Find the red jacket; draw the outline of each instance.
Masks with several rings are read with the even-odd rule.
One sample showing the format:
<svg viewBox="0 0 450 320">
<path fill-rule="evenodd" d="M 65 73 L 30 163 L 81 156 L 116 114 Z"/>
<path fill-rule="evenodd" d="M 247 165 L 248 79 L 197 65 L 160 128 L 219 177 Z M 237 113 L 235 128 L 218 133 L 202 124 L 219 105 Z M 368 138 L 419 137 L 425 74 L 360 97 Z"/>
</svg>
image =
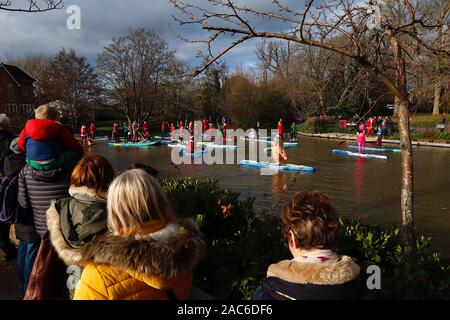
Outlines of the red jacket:
<svg viewBox="0 0 450 320">
<path fill-rule="evenodd" d="M 27 142 L 30 139 L 36 141 L 43 142 L 47 142 L 53 140 L 57 138 L 69 149 L 73 150 L 82 154 L 84 153 L 84 149 L 81 145 L 72 135 L 67 128 L 65 128 L 62 124 L 52 120 L 42 120 L 32 119 L 27 122 L 19 137 L 18 144 L 21 149 L 26 152 Z"/>
<path fill-rule="evenodd" d="M 279 136 L 283 136 L 284 131 L 284 127 L 282 123 L 278 123 L 278 134 Z"/>
</svg>

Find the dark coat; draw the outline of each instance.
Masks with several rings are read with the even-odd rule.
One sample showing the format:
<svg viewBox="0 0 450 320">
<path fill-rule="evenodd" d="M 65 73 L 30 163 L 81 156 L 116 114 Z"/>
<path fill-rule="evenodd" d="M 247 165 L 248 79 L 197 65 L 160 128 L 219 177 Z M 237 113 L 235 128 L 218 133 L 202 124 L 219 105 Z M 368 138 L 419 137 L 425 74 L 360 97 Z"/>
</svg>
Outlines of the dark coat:
<svg viewBox="0 0 450 320">
<path fill-rule="evenodd" d="M 47 231 L 46 211 L 50 206 L 52 200 L 57 200 L 69 196 L 68 192 L 70 176 L 72 171 L 72 167 L 68 167 L 45 171 L 39 171 L 32 168 L 28 165 L 26 165 L 19 174 L 19 188 L 18 199 L 21 206 L 26 209 L 31 209 L 33 213 L 33 217 L 37 233 L 42 237 L 44 236 Z"/>
<path fill-rule="evenodd" d="M 37 233 L 34 224 L 33 214 L 27 214 L 21 222 L 16 224 L 15 227 L 16 238 L 19 240 L 29 242 L 36 242 L 40 241 L 40 237 Z M 22 169 L 26 164 L 25 156 L 21 154 L 12 153 L 6 157 L 4 161 L 4 172 L 5 176 L 18 175 Z"/>
<path fill-rule="evenodd" d="M 339 261 L 330 264 L 308 263 L 302 263 L 294 261 L 282 261 L 269 267 L 267 277 L 257 289 L 253 296 L 253 300 L 333 300 L 354 299 L 358 298 L 360 268 L 350 257 L 342 256 Z"/>
<path fill-rule="evenodd" d="M 10 145 L 13 139 L 14 139 L 14 135 L 7 131 L 3 130 L 0 129 L 0 178 L 7 174 L 4 173 L 4 161 L 8 155 L 9 155 L 13 152 L 10 149 Z"/>
</svg>

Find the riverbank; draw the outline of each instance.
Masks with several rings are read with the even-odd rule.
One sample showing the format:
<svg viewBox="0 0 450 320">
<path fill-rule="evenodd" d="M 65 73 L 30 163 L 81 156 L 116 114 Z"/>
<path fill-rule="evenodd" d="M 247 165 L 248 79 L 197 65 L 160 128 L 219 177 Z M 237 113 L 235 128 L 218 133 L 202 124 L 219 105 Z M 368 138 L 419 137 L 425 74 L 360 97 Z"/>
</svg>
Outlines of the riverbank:
<svg viewBox="0 0 450 320">
<path fill-rule="evenodd" d="M 319 138 L 330 139 L 343 140 L 352 141 L 356 141 L 356 134 L 342 133 L 310 133 L 298 132 L 298 134 L 302 136 Z M 450 142 L 442 143 L 431 142 L 421 141 L 412 141 L 413 146 L 422 146 L 433 147 L 446 148 L 450 148 Z M 390 144 L 395 144 L 399 145 L 401 141 L 390 139 L 383 139 L 383 143 Z M 371 137 L 366 140 L 367 143 L 375 143 L 377 138 Z"/>
</svg>

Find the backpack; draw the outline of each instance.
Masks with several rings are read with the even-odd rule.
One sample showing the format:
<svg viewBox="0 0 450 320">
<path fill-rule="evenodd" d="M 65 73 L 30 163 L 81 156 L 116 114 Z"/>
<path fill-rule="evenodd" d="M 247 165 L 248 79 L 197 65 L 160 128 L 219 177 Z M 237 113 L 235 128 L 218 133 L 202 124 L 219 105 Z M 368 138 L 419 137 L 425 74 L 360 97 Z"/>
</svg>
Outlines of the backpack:
<svg viewBox="0 0 450 320">
<path fill-rule="evenodd" d="M 15 224 L 21 221 L 25 211 L 18 203 L 17 194 L 18 196 L 18 175 L 11 176 L 6 176 L 1 179 L 0 190 L 0 221 L 1 221 L 7 224 Z"/>
</svg>

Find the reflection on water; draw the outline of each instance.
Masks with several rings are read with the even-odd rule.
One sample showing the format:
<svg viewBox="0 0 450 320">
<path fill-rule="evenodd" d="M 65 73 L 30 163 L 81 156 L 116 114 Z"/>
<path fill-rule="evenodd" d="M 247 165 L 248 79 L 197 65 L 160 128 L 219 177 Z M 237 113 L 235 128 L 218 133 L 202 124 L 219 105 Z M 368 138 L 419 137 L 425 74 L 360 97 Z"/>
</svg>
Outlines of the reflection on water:
<svg viewBox="0 0 450 320">
<path fill-rule="evenodd" d="M 288 162 L 316 167 L 317 171 L 313 174 L 297 173 L 282 173 L 270 176 L 261 176 L 259 169 L 245 168 L 238 165 L 188 165 L 172 166 L 170 159 L 171 149 L 165 146 L 142 148 L 120 148 L 108 147 L 104 142 L 94 146 L 96 150 L 107 157 L 116 169 L 124 169 L 134 162 L 148 163 L 158 169 L 162 177 L 175 177 L 192 176 L 217 179 L 222 186 L 241 192 L 242 196 L 256 196 L 255 206 L 260 210 L 270 210 L 275 214 L 279 215 L 283 206 L 296 192 L 304 190 L 317 190 L 326 194 L 331 200 L 340 214 L 347 217 L 360 218 L 381 223 L 400 223 L 400 201 L 401 163 L 400 154 L 388 154 L 389 160 L 357 158 L 332 154 L 332 149 L 343 148 L 338 141 L 307 138 L 301 138 L 299 148 L 287 149 Z M 416 225 L 420 231 L 433 238 L 435 246 L 450 256 L 450 149 L 441 149 L 421 147 L 414 149 L 415 183 L 415 207 Z"/>
<path fill-rule="evenodd" d="M 366 159 L 364 158 L 357 158 L 355 167 L 354 172 L 354 177 L 355 199 L 355 204 L 362 207 L 364 206 L 365 186 L 366 185 L 365 178 L 365 169 L 364 164 Z"/>
</svg>

